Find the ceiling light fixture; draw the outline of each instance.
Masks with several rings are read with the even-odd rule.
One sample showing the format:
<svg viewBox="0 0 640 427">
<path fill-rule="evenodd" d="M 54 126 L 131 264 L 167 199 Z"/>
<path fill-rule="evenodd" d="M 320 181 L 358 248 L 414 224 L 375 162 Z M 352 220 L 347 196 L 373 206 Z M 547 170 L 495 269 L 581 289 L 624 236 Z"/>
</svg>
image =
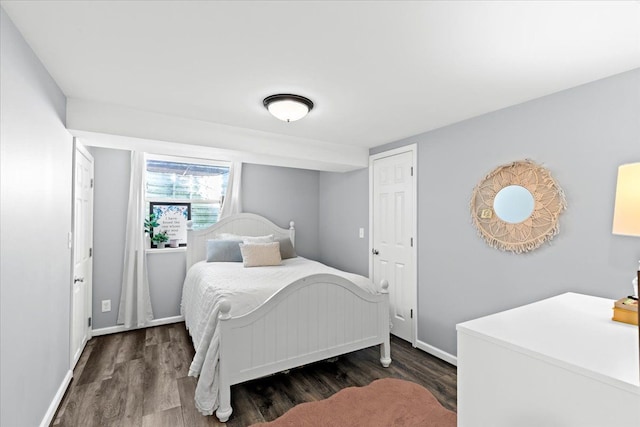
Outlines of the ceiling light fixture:
<svg viewBox="0 0 640 427">
<path fill-rule="evenodd" d="M 263 104 L 273 116 L 283 121 L 292 122 L 300 119 L 306 116 L 311 111 L 314 106 L 313 102 L 307 98 L 302 96 L 291 94 L 277 94 L 266 97 L 263 101 Z"/>
</svg>

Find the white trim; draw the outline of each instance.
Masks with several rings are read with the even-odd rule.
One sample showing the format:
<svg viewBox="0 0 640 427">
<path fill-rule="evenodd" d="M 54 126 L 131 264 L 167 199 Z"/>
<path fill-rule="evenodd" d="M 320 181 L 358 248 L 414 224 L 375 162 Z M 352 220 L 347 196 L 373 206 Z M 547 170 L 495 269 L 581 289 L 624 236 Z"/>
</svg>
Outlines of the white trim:
<svg viewBox="0 0 640 427">
<path fill-rule="evenodd" d="M 371 165 L 371 160 L 377 160 L 383 158 L 392 156 L 406 152 L 410 151 L 417 152 L 417 143 L 413 143 L 385 151 L 369 155 L 369 165 Z"/>
<path fill-rule="evenodd" d="M 93 337 L 98 336 L 122 332 L 128 331 L 130 330 L 141 329 L 158 326 L 169 324 L 176 323 L 184 321 L 184 316 L 174 316 L 170 317 L 152 320 L 145 325 L 140 327 L 127 328 L 123 325 L 119 325 L 97 329 L 93 329 L 92 333 Z"/>
<path fill-rule="evenodd" d="M 69 241 L 71 257 L 70 263 L 69 292 L 70 311 L 69 324 L 69 350 L 70 370 L 74 369 L 87 343 L 93 337 L 90 325 L 86 330 L 85 338 L 79 349 L 71 349 L 74 331 L 73 319 L 74 304 L 73 291 L 75 272 L 75 257 L 76 247 L 75 243 L 76 221 L 77 221 L 75 209 L 76 197 L 76 174 L 77 170 L 76 165 L 78 152 L 91 161 L 91 180 L 93 184 L 91 187 L 91 225 L 89 247 L 94 249 L 94 243 L 93 238 L 94 232 L 93 219 L 95 196 L 95 159 L 89 150 L 75 137 L 73 137 L 72 170 L 72 218 L 71 231 L 69 235 Z M 93 319 L 92 297 L 93 293 L 93 279 L 90 286 L 87 286 L 87 293 L 85 297 L 86 318 Z M 91 257 L 90 268 L 90 275 L 92 278 L 93 266 L 93 257 Z"/>
<path fill-rule="evenodd" d="M 373 191 L 374 189 L 373 162 L 380 159 L 391 156 L 408 152 L 412 152 L 413 184 L 413 193 L 412 197 L 413 209 L 413 248 L 412 252 L 414 269 L 413 274 L 415 285 L 415 307 L 413 319 L 414 332 L 412 345 L 417 347 L 418 325 L 418 255 L 418 229 L 417 225 L 418 211 L 418 199 L 417 201 L 418 185 L 418 165 L 417 161 L 418 151 L 417 143 L 414 143 L 375 154 L 369 155 L 369 256 L 369 277 L 373 280 L 373 258 L 372 254 L 373 244 Z"/>
<path fill-rule="evenodd" d="M 49 406 L 40 424 L 40 427 L 48 427 L 52 422 L 58 408 L 70 383 L 73 377 L 73 370 L 68 370 L 61 384 Z"/>
<path fill-rule="evenodd" d="M 157 154 L 154 152 L 146 152 L 145 160 L 153 160 L 169 162 L 190 164 L 203 165 L 215 167 L 224 167 L 231 168 L 232 162 L 224 160 L 217 160 L 205 158 L 201 158 L 190 156 L 171 155 L 163 154 Z"/>
<path fill-rule="evenodd" d="M 457 367 L 457 357 L 442 350 L 438 348 L 416 339 L 416 348 L 417 348 L 430 354 L 451 364 Z"/>
<path fill-rule="evenodd" d="M 91 153 L 87 150 L 87 148 L 74 137 L 74 139 L 75 149 L 79 151 L 84 155 L 89 158 L 93 159 L 93 157 Z"/>
<path fill-rule="evenodd" d="M 79 350 L 74 354 L 71 355 L 72 359 L 71 361 L 71 365 L 70 369 L 73 371 L 86 347 L 86 345 L 91 338 L 92 336 L 91 332 L 91 328 L 89 328 L 87 332 L 87 335 L 83 341 L 81 345 Z"/>
<path fill-rule="evenodd" d="M 167 253 L 171 253 L 182 252 L 186 253 L 187 249 L 187 248 L 183 246 L 184 247 L 173 248 L 169 247 L 161 248 L 147 248 L 145 249 L 145 253 L 150 254 Z"/>
</svg>

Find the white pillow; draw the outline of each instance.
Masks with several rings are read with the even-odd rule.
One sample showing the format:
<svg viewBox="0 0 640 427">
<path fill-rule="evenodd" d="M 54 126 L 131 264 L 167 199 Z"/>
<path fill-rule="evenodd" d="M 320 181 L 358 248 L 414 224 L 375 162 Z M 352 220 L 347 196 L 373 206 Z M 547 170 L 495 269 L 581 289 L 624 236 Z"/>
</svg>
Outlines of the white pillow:
<svg viewBox="0 0 640 427">
<path fill-rule="evenodd" d="M 270 243 L 274 242 L 274 236 L 272 233 L 271 235 L 261 236 L 243 236 L 243 240 L 242 238 L 244 244 L 263 243 Z"/>
<path fill-rule="evenodd" d="M 238 235 L 230 233 L 220 233 L 216 235 L 216 239 L 221 240 L 234 240 L 247 241 L 244 243 L 269 243 L 274 241 L 274 236 L 273 234 L 262 236 L 246 236 Z"/>
<path fill-rule="evenodd" d="M 270 243 L 243 243 L 239 244 L 243 260 L 244 267 L 276 266 L 281 264 L 280 246 L 279 242 L 272 242 Z"/>
<path fill-rule="evenodd" d="M 242 240 L 243 236 L 236 235 L 231 233 L 217 233 L 215 237 L 216 240 Z"/>
</svg>

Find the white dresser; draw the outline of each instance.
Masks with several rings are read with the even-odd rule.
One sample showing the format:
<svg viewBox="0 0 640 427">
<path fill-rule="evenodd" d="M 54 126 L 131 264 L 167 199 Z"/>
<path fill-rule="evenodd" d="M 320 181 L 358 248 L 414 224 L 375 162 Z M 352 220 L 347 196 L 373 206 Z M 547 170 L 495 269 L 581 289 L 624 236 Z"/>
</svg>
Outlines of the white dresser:
<svg viewBox="0 0 640 427">
<path fill-rule="evenodd" d="M 457 325 L 458 349 L 458 427 L 576 427 L 640 426 L 640 364 L 637 326 L 611 321 L 613 300 L 571 293 L 567 293 L 552 298 Z"/>
</svg>

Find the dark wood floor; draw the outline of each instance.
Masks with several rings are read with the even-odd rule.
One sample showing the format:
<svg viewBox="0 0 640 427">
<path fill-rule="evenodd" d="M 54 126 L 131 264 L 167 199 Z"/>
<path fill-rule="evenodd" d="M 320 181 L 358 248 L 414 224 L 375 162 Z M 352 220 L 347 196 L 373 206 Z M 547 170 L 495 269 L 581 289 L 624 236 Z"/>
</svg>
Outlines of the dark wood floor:
<svg viewBox="0 0 640 427">
<path fill-rule="evenodd" d="M 195 351 L 183 323 L 169 325 L 97 337 L 89 341 L 74 371 L 74 377 L 53 421 L 53 426 L 110 426 L 177 427 L 224 426 L 213 416 L 203 417 L 194 407 L 195 378 L 186 376 Z M 378 346 L 339 357 L 336 362 L 320 362 L 283 373 L 231 387 L 233 413 L 226 425 L 230 427 L 247 426 L 257 422 L 273 420 L 299 403 L 324 399 L 345 387 L 366 385 L 376 379 L 390 377 L 406 379 L 422 385 L 431 391 L 446 408 L 456 411 L 456 389 L 457 375 L 455 367 L 413 347 L 402 340 L 392 337 L 391 354 L 393 361 L 389 368 L 380 367 Z"/>
</svg>

